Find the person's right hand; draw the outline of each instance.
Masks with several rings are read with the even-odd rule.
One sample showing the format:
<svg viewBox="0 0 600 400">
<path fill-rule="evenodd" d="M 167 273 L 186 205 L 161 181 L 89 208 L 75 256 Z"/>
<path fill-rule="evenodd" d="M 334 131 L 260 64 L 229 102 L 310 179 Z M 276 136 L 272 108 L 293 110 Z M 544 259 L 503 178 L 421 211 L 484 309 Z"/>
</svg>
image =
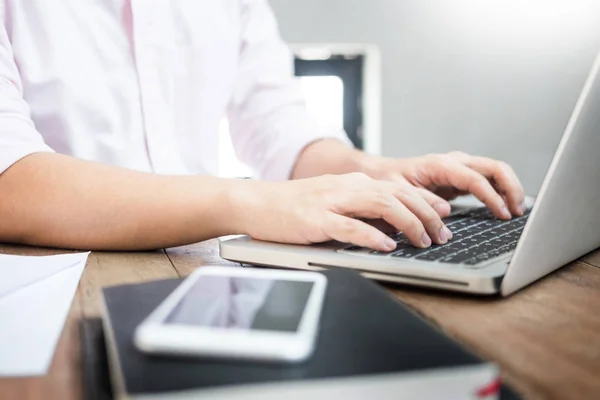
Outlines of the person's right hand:
<svg viewBox="0 0 600 400">
<path fill-rule="evenodd" d="M 235 217 L 239 222 L 238 230 L 255 239 L 283 243 L 306 244 L 323 242 L 331 240 L 363 246 L 382 251 L 393 251 L 397 244 L 383 232 L 360 219 L 382 219 L 394 228 L 404 233 L 415 247 L 429 247 L 432 243 L 445 244 L 453 235 L 441 220 L 451 210 L 436 211 L 432 206 L 440 202 L 436 196 L 424 196 L 412 184 L 375 180 L 362 173 L 353 173 L 344 175 L 329 175 L 306 179 L 281 182 L 268 182 L 246 181 L 240 182 L 240 189 L 234 194 Z"/>
</svg>

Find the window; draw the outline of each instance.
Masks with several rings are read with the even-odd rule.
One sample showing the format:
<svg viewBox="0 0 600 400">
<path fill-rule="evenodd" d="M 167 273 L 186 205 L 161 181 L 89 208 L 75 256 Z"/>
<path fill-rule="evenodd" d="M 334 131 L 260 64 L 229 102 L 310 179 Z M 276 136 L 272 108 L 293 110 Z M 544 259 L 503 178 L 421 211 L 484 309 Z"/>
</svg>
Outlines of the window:
<svg viewBox="0 0 600 400">
<path fill-rule="evenodd" d="M 343 110 L 342 119 L 344 129 L 355 146 L 355 147 L 363 149 L 362 128 L 362 119 L 363 59 L 362 55 L 330 55 L 325 59 L 308 59 L 296 57 L 295 66 L 296 75 L 302 77 L 302 79 L 335 79 L 342 84 L 341 101 L 337 106 L 341 106 Z M 325 93 L 320 94 L 316 92 L 320 89 L 315 87 L 315 98 L 307 98 L 307 104 L 310 108 L 308 101 L 317 102 L 320 96 L 325 97 Z M 312 103 L 313 108 L 318 105 Z"/>
<path fill-rule="evenodd" d="M 342 80 L 336 76 L 304 76 L 300 78 L 303 91 L 306 101 L 307 112 L 319 123 L 326 126 L 331 126 L 342 130 L 344 126 L 344 109 L 343 105 L 344 93 L 344 85 Z"/>
</svg>

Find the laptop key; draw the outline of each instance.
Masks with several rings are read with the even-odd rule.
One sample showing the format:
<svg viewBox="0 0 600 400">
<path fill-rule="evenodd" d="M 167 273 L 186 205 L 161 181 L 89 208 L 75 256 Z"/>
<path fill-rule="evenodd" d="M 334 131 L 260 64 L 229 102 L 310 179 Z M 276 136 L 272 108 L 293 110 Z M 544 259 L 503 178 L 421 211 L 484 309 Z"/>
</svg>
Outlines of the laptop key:
<svg viewBox="0 0 600 400">
<path fill-rule="evenodd" d="M 482 225 L 486 227 L 491 228 L 499 226 L 505 223 L 505 222 L 506 221 L 494 218 L 493 218 L 491 219 L 485 220 Z"/>
<path fill-rule="evenodd" d="M 510 251 L 508 248 L 509 247 L 502 247 L 500 248 L 487 253 L 490 257 L 491 258 L 499 257 L 500 256 Z"/>
<path fill-rule="evenodd" d="M 496 228 L 494 229 L 498 229 L 500 231 L 502 235 L 505 234 L 506 234 L 514 230 L 514 227 L 511 226 L 507 224 L 505 225 L 503 225 Z"/>
<path fill-rule="evenodd" d="M 473 261 L 476 263 L 480 263 L 491 259 L 492 257 L 488 254 L 490 253 L 483 253 L 485 254 L 481 254 L 473 258 Z"/>
<path fill-rule="evenodd" d="M 490 229 L 494 227 L 489 225 L 487 222 L 483 222 L 472 227 L 467 230 L 466 231 L 467 234 L 474 235 L 481 233 Z"/>
<path fill-rule="evenodd" d="M 519 227 L 523 227 L 526 224 L 527 220 L 526 218 L 520 218 L 515 222 L 514 226 L 515 225 Z"/>
<path fill-rule="evenodd" d="M 466 219 L 464 215 L 455 215 L 453 216 L 447 217 L 442 219 L 442 220 L 446 226 L 450 225 L 458 221 Z"/>
<path fill-rule="evenodd" d="M 364 253 L 380 256 L 389 256 L 404 258 L 413 258 L 424 261 L 438 261 L 450 263 L 463 263 L 467 265 L 487 264 L 484 262 L 512 251 L 516 248 L 528 216 L 514 218 L 509 221 L 500 220 L 492 216 L 491 212 L 485 208 L 482 208 L 456 214 L 444 220 L 453 233 L 453 239 L 443 245 L 434 245 L 425 249 L 413 247 L 403 233 L 399 232 L 389 236 L 397 243 L 397 248 L 392 252 L 373 251 L 359 246 L 349 246 L 341 251 Z"/>
<path fill-rule="evenodd" d="M 477 255 L 475 251 L 473 250 L 467 250 L 445 258 L 440 259 L 439 261 L 445 263 L 451 263 L 458 264 L 470 259 L 476 256 Z"/>
<path fill-rule="evenodd" d="M 453 244 L 443 246 L 438 248 L 435 252 L 435 253 L 441 255 L 439 256 L 444 256 L 453 254 L 459 251 L 461 251 L 465 249 L 466 248 L 462 245 L 458 243 L 451 243 Z"/>
<path fill-rule="evenodd" d="M 409 242 L 408 239 L 403 233 L 399 232 L 400 233 L 397 233 L 390 235 L 390 239 L 391 238 L 398 243 L 407 243 Z"/>
<path fill-rule="evenodd" d="M 478 239 L 477 237 L 472 237 L 461 240 L 461 243 L 464 243 L 470 246 L 480 244 L 484 241 Z"/>
<path fill-rule="evenodd" d="M 456 231 L 456 232 L 472 228 L 472 227 L 481 223 L 483 221 L 472 218 L 468 218 L 466 219 L 460 220 L 455 222 L 448 225 L 448 228 L 452 231 Z"/>
<path fill-rule="evenodd" d="M 510 247 L 513 245 L 511 244 L 509 244 L 497 250 L 499 253 L 499 255 L 502 255 L 510 252 L 514 249 Z"/>
<path fill-rule="evenodd" d="M 491 240 L 497 238 L 497 234 L 495 234 L 492 232 L 488 230 L 489 231 L 484 231 L 477 236 L 483 240 Z"/>
<path fill-rule="evenodd" d="M 490 243 L 497 249 L 502 247 L 507 244 L 501 237 L 497 237 L 499 238 L 494 239 L 489 242 Z"/>
<path fill-rule="evenodd" d="M 411 243 L 406 242 L 402 242 L 398 243 L 397 241 L 396 245 L 396 249 L 391 251 L 380 251 L 374 250 L 370 252 L 370 254 L 377 255 L 387 255 L 391 254 L 395 251 L 398 251 L 403 249 L 407 249 L 414 248 Z"/>
<path fill-rule="evenodd" d="M 516 241 L 520 238 L 520 235 L 514 234 L 507 234 L 502 237 L 502 239 L 505 244 L 505 245 L 510 244 Z"/>
<path fill-rule="evenodd" d="M 463 262 L 463 264 L 470 265 L 474 265 L 479 264 L 483 261 L 480 261 L 476 258 L 472 258 Z"/>
<path fill-rule="evenodd" d="M 440 254 L 439 252 L 429 252 L 415 257 L 416 260 L 427 261 L 434 261 L 444 257 L 444 254 Z"/>
<path fill-rule="evenodd" d="M 520 237 L 524 229 L 522 228 L 524 227 L 520 227 L 508 233 L 511 237 L 516 237 L 516 238 Z"/>
<path fill-rule="evenodd" d="M 499 238 L 499 239 L 503 244 L 503 246 L 507 245 L 515 241 L 515 238 L 514 238 L 509 235 L 505 235 Z"/>
<path fill-rule="evenodd" d="M 380 255 L 384 256 L 389 255 L 393 252 L 387 251 L 382 251 L 372 250 L 374 251 L 370 251 L 369 254 L 374 255 Z"/>
<path fill-rule="evenodd" d="M 467 239 L 463 239 L 455 242 L 453 241 L 451 246 L 455 247 L 458 249 L 464 250 L 466 248 L 471 247 L 471 246 L 470 242 L 467 242 Z"/>
<path fill-rule="evenodd" d="M 493 250 L 497 248 L 491 241 L 485 241 L 479 245 L 482 249 L 486 249 L 486 251 Z"/>
<path fill-rule="evenodd" d="M 470 235 L 466 232 L 458 232 L 454 233 L 453 231 L 453 236 L 452 241 L 455 242 L 459 241 L 468 236 Z"/>
<path fill-rule="evenodd" d="M 493 218 L 493 216 L 490 210 L 486 207 L 482 207 L 472 210 L 469 214 L 470 216 L 484 219 Z"/>
<path fill-rule="evenodd" d="M 427 249 L 419 248 L 412 247 L 410 248 L 402 249 L 393 253 L 392 252 L 392 257 L 412 258 L 413 257 L 417 255 L 418 255 L 431 250 L 428 247 Z"/>
<path fill-rule="evenodd" d="M 509 244 L 507 247 L 508 250 L 511 251 L 515 250 L 517 246 L 518 242 L 519 241 L 514 241 L 514 242 Z"/>
</svg>

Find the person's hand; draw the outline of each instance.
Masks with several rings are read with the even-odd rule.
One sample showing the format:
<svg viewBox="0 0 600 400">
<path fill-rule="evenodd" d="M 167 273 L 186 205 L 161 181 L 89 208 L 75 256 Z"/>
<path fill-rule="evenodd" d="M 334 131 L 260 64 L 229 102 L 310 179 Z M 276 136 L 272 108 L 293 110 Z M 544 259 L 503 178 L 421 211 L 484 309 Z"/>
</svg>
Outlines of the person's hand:
<svg viewBox="0 0 600 400">
<path fill-rule="evenodd" d="M 472 193 L 481 201 L 498 217 L 504 219 L 511 219 L 511 214 L 521 216 L 525 212 L 524 193 L 522 185 L 511 167 L 503 162 L 487 158 L 473 156 L 459 152 L 454 152 L 446 154 L 437 154 L 408 159 L 392 159 L 380 157 L 369 157 L 367 164 L 368 174 L 375 179 L 387 180 L 395 182 L 408 182 L 418 188 L 425 189 L 420 192 L 439 211 L 449 210 L 448 203 L 444 200 L 450 200 L 460 195 Z"/>
<path fill-rule="evenodd" d="M 416 247 L 428 247 L 433 243 L 444 244 L 453 236 L 442 221 L 440 215 L 433 207 L 438 202 L 437 197 L 423 197 L 418 188 L 407 182 L 393 182 L 373 179 L 362 173 L 352 173 L 344 175 L 328 175 L 312 178 L 282 182 L 241 181 L 232 195 L 234 204 L 232 217 L 239 223 L 235 230 L 256 239 L 283 243 L 306 244 L 335 240 L 383 251 L 393 251 L 397 244 L 383 232 L 360 219 L 382 219 L 398 231 L 402 231 Z"/>
</svg>

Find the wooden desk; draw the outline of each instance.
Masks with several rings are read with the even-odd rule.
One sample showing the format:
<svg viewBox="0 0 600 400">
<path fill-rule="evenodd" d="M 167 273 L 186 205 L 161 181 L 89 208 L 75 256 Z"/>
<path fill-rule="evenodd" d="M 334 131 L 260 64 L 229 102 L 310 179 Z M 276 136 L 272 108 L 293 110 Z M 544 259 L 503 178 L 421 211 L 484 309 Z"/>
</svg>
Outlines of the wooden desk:
<svg viewBox="0 0 600 400">
<path fill-rule="evenodd" d="M 600 399 L 600 250 L 566 267 L 507 299 L 469 297 L 402 287 L 388 287 L 397 297 L 451 336 L 481 356 L 500 364 L 508 384 L 528 398 L 543 399 Z M 195 245 L 147 253 L 114 253 L 94 252 L 90 256 L 48 375 L 43 377 L 11 379 L 0 379 L 0 399 L 83 399 L 78 324 L 79 318 L 99 316 L 99 291 L 102 286 L 187 276 L 196 266 L 212 263 L 228 264 L 219 258 L 216 243 L 212 241 Z M 59 251 L 12 246 L 0 246 L 0 253 L 33 255 L 54 254 Z"/>
</svg>

